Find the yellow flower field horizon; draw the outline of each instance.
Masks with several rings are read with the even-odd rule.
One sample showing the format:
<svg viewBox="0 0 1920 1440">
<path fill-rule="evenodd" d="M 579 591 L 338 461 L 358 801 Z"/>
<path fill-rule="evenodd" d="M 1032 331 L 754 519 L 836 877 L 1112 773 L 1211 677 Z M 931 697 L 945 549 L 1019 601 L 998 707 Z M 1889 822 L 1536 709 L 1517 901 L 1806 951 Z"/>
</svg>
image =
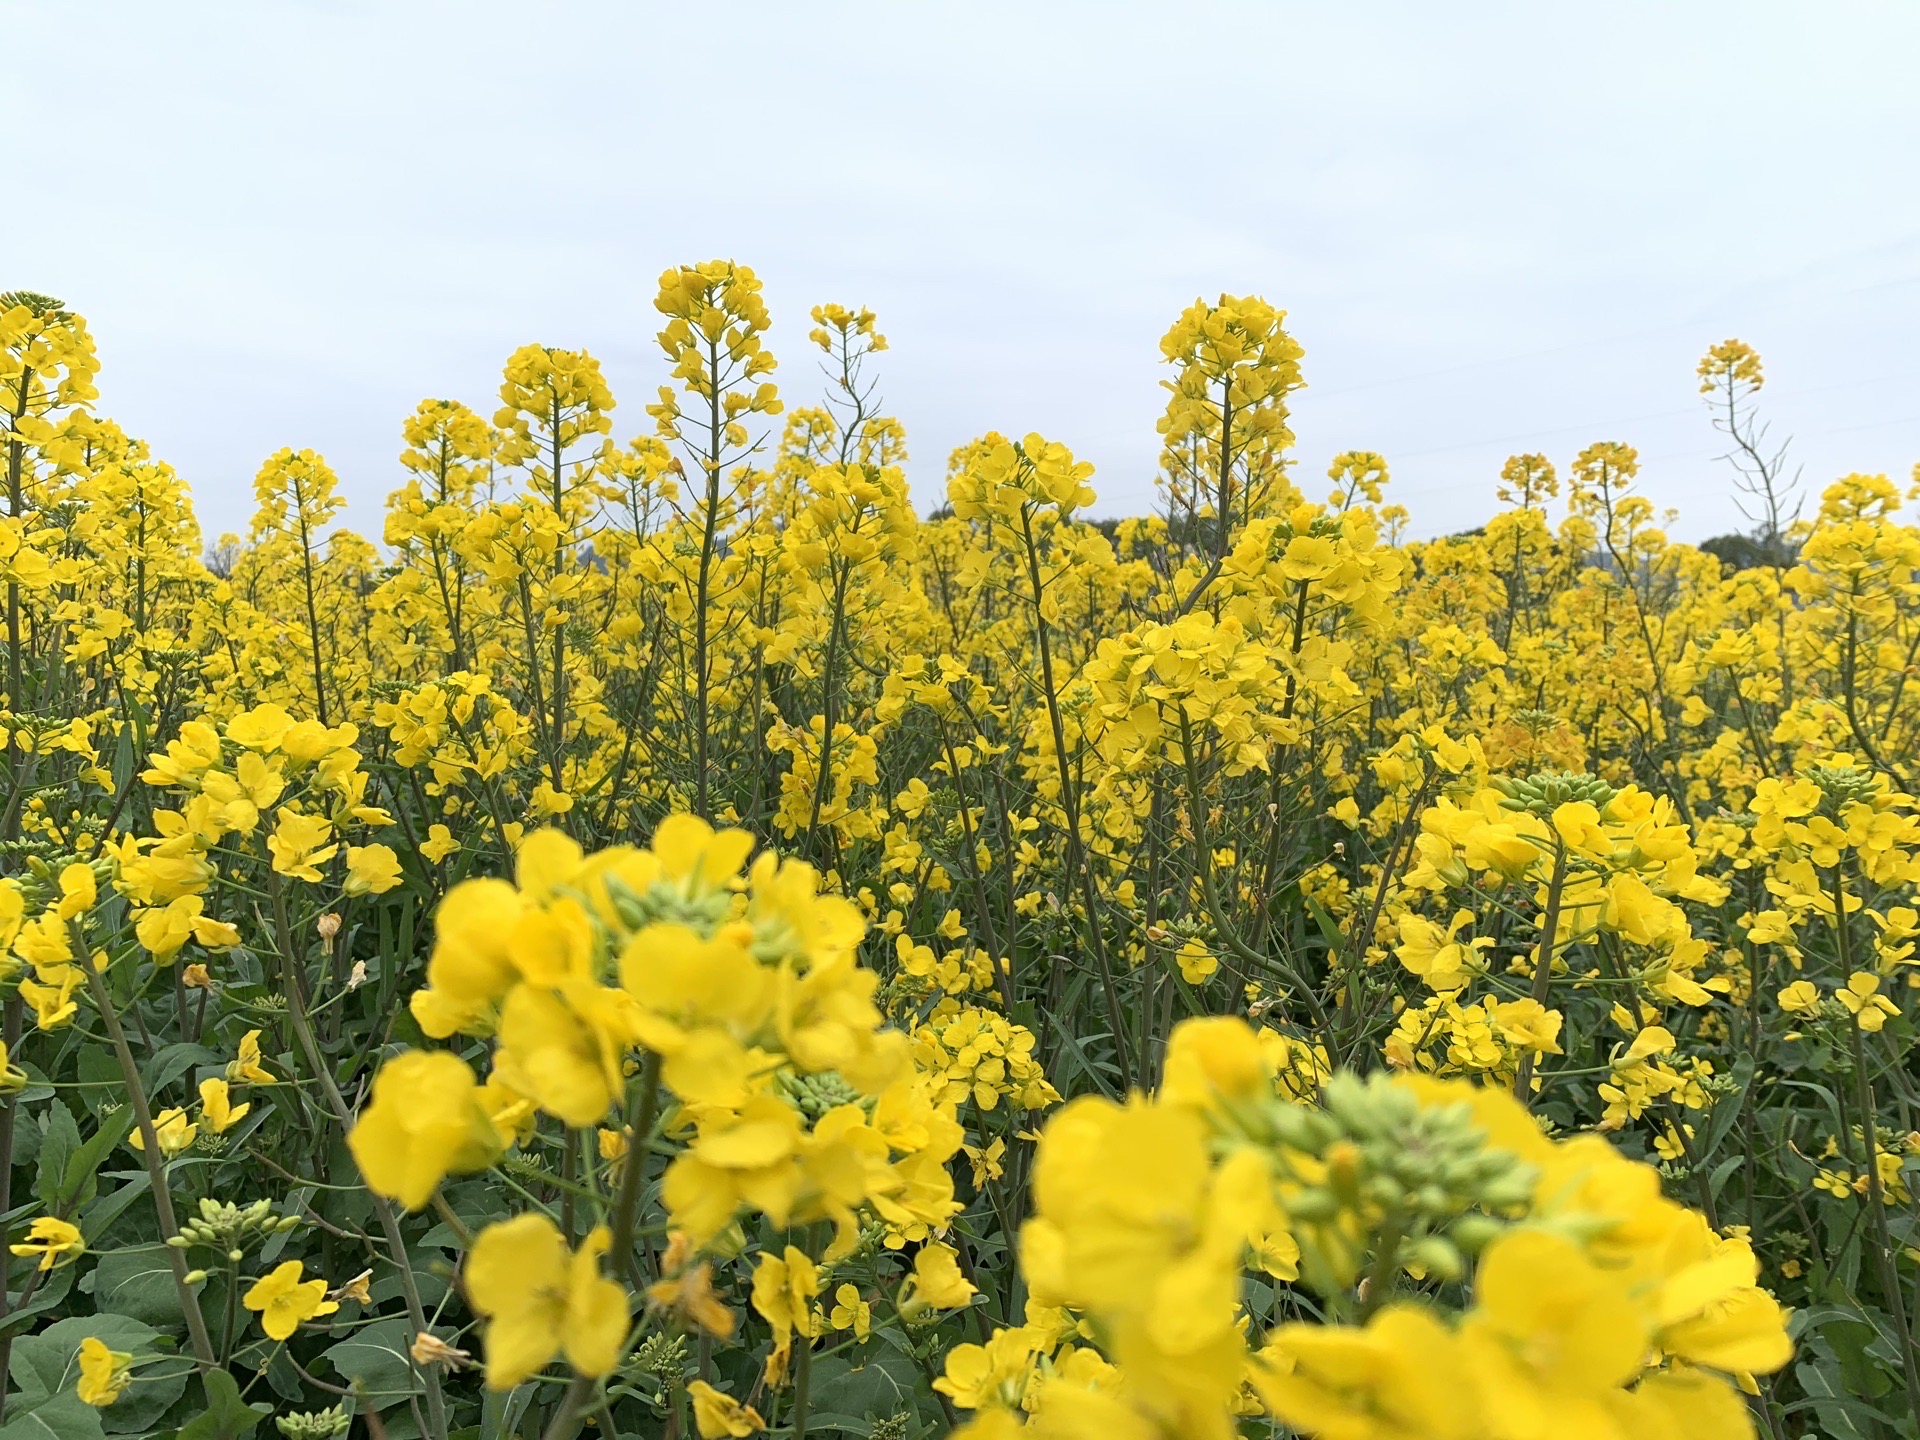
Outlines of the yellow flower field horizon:
<svg viewBox="0 0 1920 1440">
<path fill-rule="evenodd" d="M 1710 348 L 1695 378 L 1752 531 L 1697 547 L 1673 541 L 1624 441 L 1508 460 L 1479 529 L 1418 541 L 1380 453 L 1299 461 L 1288 413 L 1308 359 L 1265 299 L 1196 300 L 1167 330 L 1157 511 L 1095 522 L 1098 475 L 1059 437 L 986 433 L 949 456 L 945 505 L 923 518 L 909 501 L 904 427 L 876 407 L 886 340 L 866 308 L 812 310 L 818 401 L 783 389 L 754 271 L 719 259 L 667 271 L 657 288 L 659 387 L 629 440 L 593 355 L 528 344 L 508 357 L 493 414 L 430 398 L 409 415 L 377 544 L 354 531 L 324 456 L 289 446 L 262 463 L 251 530 L 207 546 L 184 478 L 100 412 L 87 322 L 51 296 L 0 293 L 0 579 L 6 598 L 0 880 L 0 1204 L 11 1265 L 0 1295 L 0 1437 L 794 1436 L 1070 1440 L 1911 1435 L 1920 1405 L 1920 1096 L 1912 1014 L 1920 920 L 1920 477 L 1837 476 L 1809 500 L 1765 432 L 1761 357 L 1737 339 Z"/>
</svg>

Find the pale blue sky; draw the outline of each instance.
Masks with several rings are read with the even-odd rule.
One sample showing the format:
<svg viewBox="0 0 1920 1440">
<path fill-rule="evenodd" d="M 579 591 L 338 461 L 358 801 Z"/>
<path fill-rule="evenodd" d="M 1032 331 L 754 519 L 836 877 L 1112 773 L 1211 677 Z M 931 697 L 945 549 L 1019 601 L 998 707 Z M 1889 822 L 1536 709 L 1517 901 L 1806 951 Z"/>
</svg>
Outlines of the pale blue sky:
<svg viewBox="0 0 1920 1440">
<path fill-rule="evenodd" d="M 1254 291 L 1289 311 L 1310 386 L 1295 402 L 1301 468 L 1312 480 L 1345 447 L 1382 450 L 1420 534 L 1477 524 L 1508 452 L 1543 449 L 1562 467 L 1591 439 L 1623 439 L 1641 448 L 1646 493 L 1683 511 L 1677 533 L 1696 539 L 1737 521 L 1691 369 L 1708 343 L 1738 333 L 1767 358 L 1766 406 L 1817 488 L 1848 469 L 1906 473 L 1920 451 L 1920 7 L 1912 3 L 1196 3 L 330 3 L 4 3 L 8 113 L 33 141 L 11 147 L 0 284 L 55 292 L 89 317 L 103 351 L 102 404 L 190 480 L 209 532 L 245 526 L 258 461 L 281 444 L 320 448 L 343 476 L 356 528 L 377 535 L 403 417 L 423 395 L 452 395 L 491 413 L 501 360 L 527 340 L 593 350 L 615 387 L 619 439 L 648 428 L 643 406 L 662 377 L 650 298 L 664 266 L 722 255 L 753 264 L 765 280 L 788 400 L 817 397 L 804 312 L 823 299 L 873 306 L 891 340 L 882 392 L 908 428 L 916 500 L 935 503 L 948 449 L 983 430 L 1041 431 L 1096 463 L 1101 513 L 1137 512 L 1151 503 L 1160 333 L 1195 295 Z"/>
</svg>

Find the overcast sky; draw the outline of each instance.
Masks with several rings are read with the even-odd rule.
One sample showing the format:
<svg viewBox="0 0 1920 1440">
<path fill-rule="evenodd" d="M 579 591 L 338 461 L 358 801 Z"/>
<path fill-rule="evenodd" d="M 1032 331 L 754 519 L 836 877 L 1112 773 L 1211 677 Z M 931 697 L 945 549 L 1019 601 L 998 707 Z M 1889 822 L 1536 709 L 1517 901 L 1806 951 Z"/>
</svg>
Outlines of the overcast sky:
<svg viewBox="0 0 1920 1440">
<path fill-rule="evenodd" d="M 1817 489 L 1849 469 L 1907 474 L 1920 449 L 1920 7 L 1912 3 L 1195 3 L 476 3 L 88 3 L 0 0 L 8 111 L 31 145 L 10 144 L 0 285 L 53 292 L 89 318 L 103 355 L 102 407 L 176 465 L 193 486 L 207 532 L 245 528 L 258 462 L 281 444 L 321 449 L 343 477 L 356 527 L 377 536 L 405 415 L 425 395 L 460 398 L 491 415 L 502 360 L 525 341 L 591 349 L 614 385 L 618 439 L 649 428 L 643 407 L 663 377 L 651 300 L 663 267 L 721 255 L 754 265 L 765 281 L 788 403 L 820 394 L 804 331 L 814 302 L 873 306 L 889 339 L 882 393 L 907 426 L 916 501 L 936 504 L 947 451 L 980 431 L 1042 431 L 1095 463 L 1100 514 L 1137 513 L 1152 504 L 1161 333 L 1195 296 L 1255 292 L 1289 311 L 1310 387 L 1295 400 L 1298 458 L 1312 492 L 1335 451 L 1379 449 L 1421 535 L 1478 524 L 1506 454 L 1541 449 L 1560 466 L 1597 438 L 1639 446 L 1646 494 L 1682 510 L 1676 533 L 1698 539 L 1737 523 L 1692 368 L 1709 343 L 1739 334 L 1767 360 L 1766 408 Z"/>
</svg>

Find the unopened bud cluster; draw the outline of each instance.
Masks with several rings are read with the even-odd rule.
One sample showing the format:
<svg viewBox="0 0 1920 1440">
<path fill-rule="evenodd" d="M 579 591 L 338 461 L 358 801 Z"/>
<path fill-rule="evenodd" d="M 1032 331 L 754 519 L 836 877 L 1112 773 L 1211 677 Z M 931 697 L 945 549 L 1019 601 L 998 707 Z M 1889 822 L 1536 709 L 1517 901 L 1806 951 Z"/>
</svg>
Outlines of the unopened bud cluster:
<svg viewBox="0 0 1920 1440">
<path fill-rule="evenodd" d="M 1816 764 L 1808 767 L 1807 776 L 1821 791 L 1832 810 L 1837 812 L 1850 803 L 1871 802 L 1877 789 L 1873 772 L 1852 765 Z"/>
<path fill-rule="evenodd" d="M 637 891 L 618 876 L 608 874 L 602 880 L 607 897 L 621 923 L 631 932 L 656 923 L 684 925 L 706 936 L 725 919 L 731 907 L 731 894 L 724 890 L 701 890 L 691 894 L 665 881 L 656 881 L 643 892 Z"/>
<path fill-rule="evenodd" d="M 301 1224 L 298 1215 L 275 1216 L 270 1200 L 260 1200 L 244 1206 L 203 1197 L 199 1203 L 199 1213 L 183 1222 L 178 1234 L 167 1241 L 170 1246 L 181 1249 L 202 1246 L 225 1252 L 227 1260 L 237 1263 L 244 1256 L 249 1241 L 291 1231 Z"/>
<path fill-rule="evenodd" d="M 1464 1270 L 1464 1255 L 1475 1253 L 1503 1228 L 1503 1217 L 1526 1208 L 1537 1180 L 1536 1170 L 1505 1150 L 1490 1147 L 1466 1104 L 1423 1107 L 1413 1094 L 1383 1073 L 1364 1079 L 1344 1072 L 1327 1080 L 1319 1107 L 1277 1106 L 1271 1114 L 1284 1170 L 1292 1172 L 1284 1203 L 1301 1247 L 1304 1273 L 1311 1284 L 1328 1292 L 1352 1286 L 1363 1260 L 1353 1237 L 1384 1232 L 1399 1250 L 1399 1263 L 1419 1267 L 1441 1278 L 1457 1278 Z"/>
<path fill-rule="evenodd" d="M 1600 811 L 1620 792 L 1605 780 L 1586 774 L 1552 771 L 1542 771 L 1523 778 L 1496 776 L 1490 778 L 1489 784 L 1503 795 L 1502 806 L 1508 810 L 1529 812 L 1547 819 L 1561 804 L 1585 802 Z"/>
<path fill-rule="evenodd" d="M 331 1440 L 346 1433 L 351 1423 L 351 1418 L 340 1404 L 327 1409 L 313 1412 L 296 1412 L 275 1418 L 275 1428 L 288 1440 Z"/>
<path fill-rule="evenodd" d="M 684 1385 L 689 1352 L 685 1334 L 655 1334 L 645 1340 L 634 1354 L 629 1366 L 630 1371 L 653 1377 L 659 1384 L 650 1394 L 643 1385 L 640 1390 L 656 1405 L 667 1406 Z"/>
<path fill-rule="evenodd" d="M 810 1119 L 816 1121 L 840 1105 L 860 1103 L 861 1093 L 836 1072 L 824 1071 L 811 1075 L 783 1072 L 775 1076 L 775 1083 L 797 1110 Z"/>
</svg>

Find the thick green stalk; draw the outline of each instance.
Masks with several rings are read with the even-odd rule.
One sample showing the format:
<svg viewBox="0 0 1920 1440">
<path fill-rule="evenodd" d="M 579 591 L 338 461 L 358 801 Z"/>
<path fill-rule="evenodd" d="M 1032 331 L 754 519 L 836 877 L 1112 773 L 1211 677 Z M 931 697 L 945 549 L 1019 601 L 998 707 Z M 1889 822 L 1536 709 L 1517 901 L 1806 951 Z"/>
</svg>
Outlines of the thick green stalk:
<svg viewBox="0 0 1920 1440">
<path fill-rule="evenodd" d="M 1542 927 L 1541 939 L 1535 956 L 1532 997 L 1536 1003 L 1545 1006 L 1550 992 L 1552 962 L 1557 941 L 1562 898 L 1567 874 L 1568 852 L 1566 845 L 1556 836 L 1555 860 Z M 1531 1106 L 1535 1053 L 1530 1050 L 1522 1059 L 1517 1069 L 1513 1093 L 1523 1105 Z"/>
<path fill-rule="evenodd" d="M 106 1027 L 142 1140 L 142 1157 L 149 1179 L 163 1242 L 171 1242 L 180 1234 L 166 1177 L 165 1163 L 147 1094 L 103 975 L 94 966 L 87 954 L 83 937 L 76 933 L 77 965 L 85 974 L 91 995 Z M 189 1271 L 184 1251 L 169 1243 L 165 1246 L 197 1363 L 204 1371 L 218 1364 L 197 1296 L 187 1279 Z"/>
<path fill-rule="evenodd" d="M 611 1229 L 611 1251 L 623 1277 L 630 1287 L 638 1287 L 641 1278 L 634 1252 L 634 1239 L 652 1133 L 658 1114 L 662 1061 L 659 1054 L 648 1050 L 640 1079 L 639 1105 L 622 1172 Z"/>
<path fill-rule="evenodd" d="M 20 374 L 7 447 L 7 493 L 9 518 L 18 519 L 24 510 L 23 477 L 25 446 L 17 436 L 17 424 L 25 414 L 32 372 L 28 370 Z M 15 713 L 24 708 L 24 675 L 22 649 L 20 587 L 16 581 L 9 580 L 6 587 L 6 613 L 8 656 L 7 708 Z M 19 769 L 22 760 L 15 727 L 10 725 L 6 729 L 5 745 L 9 778 L 16 788 L 20 785 Z M 19 806 L 15 802 L 6 808 L 5 839 L 19 839 Z"/>
<path fill-rule="evenodd" d="M 1090 941 L 1101 984 L 1122 1090 L 1132 1088 L 1132 1063 L 1113 970 L 1106 946 L 1097 888 L 1081 836 L 1080 817 L 1074 778 L 1069 764 L 1048 635 L 1048 625 L 1043 612 L 1043 584 L 1028 506 L 1020 510 L 1023 542 L 1032 592 L 1033 624 L 1042 675 L 1042 688 L 1051 731 L 1060 786 L 1060 799 L 1067 830 L 1067 866 L 1080 882 Z"/>
<path fill-rule="evenodd" d="M 571 1440 L 580 1430 L 589 1399 L 592 1393 L 594 1382 L 590 1377 L 576 1375 L 562 1396 L 543 1434 L 543 1440 Z"/>
<path fill-rule="evenodd" d="M 720 363 L 717 339 L 708 343 L 709 425 L 708 451 L 703 458 L 706 486 L 694 616 L 694 691 L 696 734 L 696 813 L 705 820 L 712 817 L 709 781 L 710 751 L 710 715 L 709 608 L 713 561 L 716 554 L 721 490 L 722 418 L 719 384 Z"/>
<path fill-rule="evenodd" d="M 804 1440 L 807 1433 L 810 1404 L 810 1381 L 812 1342 L 811 1336 L 803 1333 L 798 1338 L 800 1342 L 796 1359 L 793 1406 L 790 1427 L 791 1440 Z"/>
</svg>

